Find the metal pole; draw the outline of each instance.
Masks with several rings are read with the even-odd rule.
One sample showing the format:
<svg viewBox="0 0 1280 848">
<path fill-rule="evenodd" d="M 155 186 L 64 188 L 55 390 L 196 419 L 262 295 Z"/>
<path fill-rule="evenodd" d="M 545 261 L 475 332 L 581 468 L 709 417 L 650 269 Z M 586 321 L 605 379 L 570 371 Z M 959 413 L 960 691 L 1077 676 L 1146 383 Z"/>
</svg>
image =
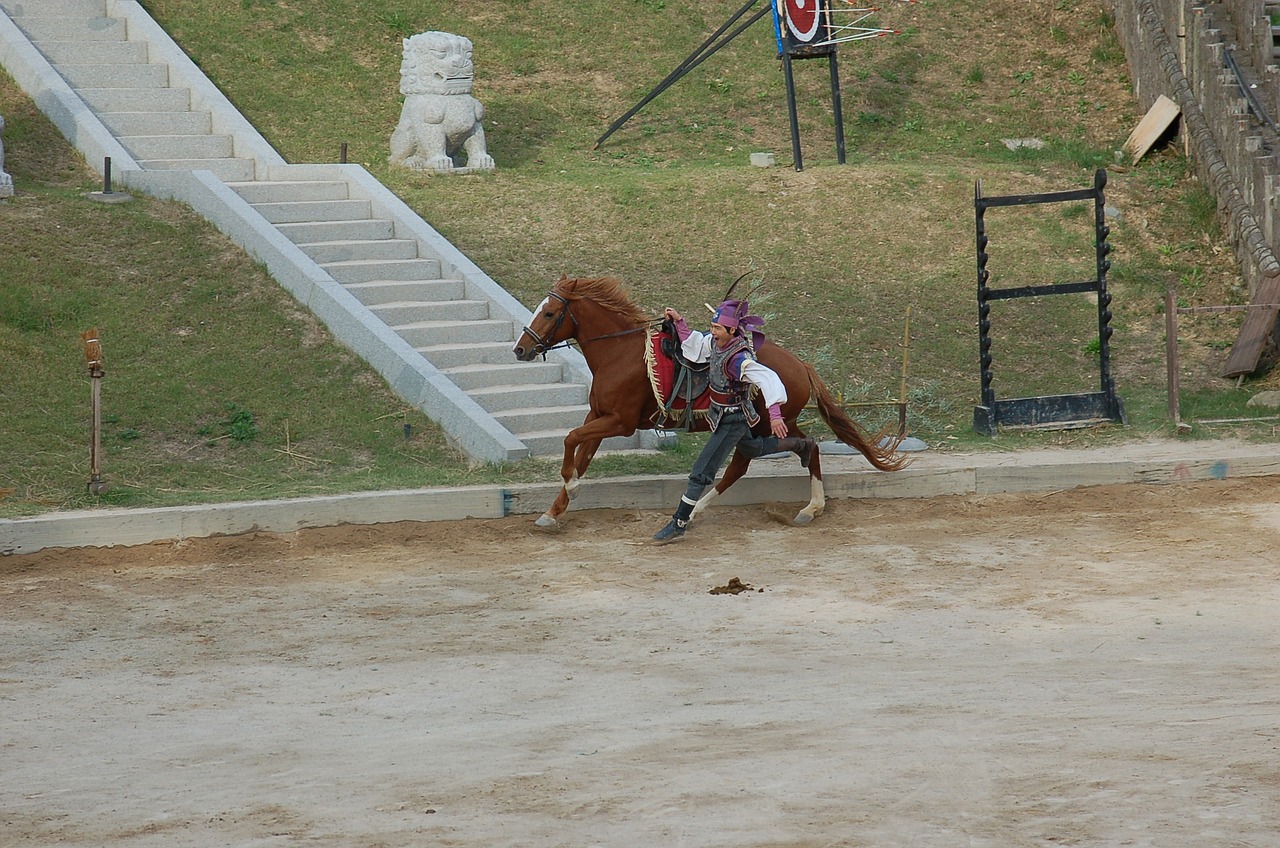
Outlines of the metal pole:
<svg viewBox="0 0 1280 848">
<path fill-rule="evenodd" d="M 111 173 L 111 157 L 104 157 L 104 185 L 103 194 L 112 194 Z"/>
<path fill-rule="evenodd" d="M 101 431 L 102 424 L 101 405 L 101 380 L 105 373 L 102 367 L 102 354 L 101 345 L 97 328 L 81 334 L 91 381 L 91 404 L 92 418 L 90 448 L 91 476 L 88 485 L 89 492 L 96 495 L 105 491 L 107 487 L 101 477 L 101 456 L 102 452 Z"/>
<path fill-rule="evenodd" d="M 344 141 L 340 148 L 340 164 L 348 164 L 348 144 Z"/>
<path fill-rule="evenodd" d="M 838 164 L 846 164 L 846 148 L 844 134 L 838 65 L 836 52 L 833 46 L 829 59 L 833 112 Z"/>
<path fill-rule="evenodd" d="M 758 1 L 750 0 L 704 43 L 676 67 L 672 72 L 638 103 L 610 125 L 592 147 L 597 149 L 618 129 L 646 105 L 689 72 L 731 41 L 759 19 L 772 11 L 772 6 L 767 6 L 753 15 L 719 43 L 707 50 L 708 46 L 735 21 Z"/>
<path fill-rule="evenodd" d="M 785 87 L 786 87 L 794 165 L 796 172 L 802 171 L 803 166 L 798 125 L 797 105 L 796 105 L 791 55 L 785 51 L 783 55 Z"/>
</svg>

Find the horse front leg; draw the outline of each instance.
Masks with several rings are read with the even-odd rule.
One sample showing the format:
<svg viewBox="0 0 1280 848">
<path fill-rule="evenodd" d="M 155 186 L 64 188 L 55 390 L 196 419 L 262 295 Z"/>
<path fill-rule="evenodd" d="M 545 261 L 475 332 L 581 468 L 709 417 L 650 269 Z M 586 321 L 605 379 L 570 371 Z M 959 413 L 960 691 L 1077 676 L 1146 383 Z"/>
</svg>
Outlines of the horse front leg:
<svg viewBox="0 0 1280 848">
<path fill-rule="evenodd" d="M 534 521 L 537 526 L 548 529 L 561 529 L 561 516 L 567 511 L 570 501 L 577 494 L 581 481 L 601 442 L 606 438 L 617 435 L 631 435 L 613 416 L 601 416 L 594 412 L 589 413 L 583 425 L 570 431 L 564 441 L 564 455 L 561 472 L 563 485 L 550 509 Z"/>
<path fill-rule="evenodd" d="M 593 410 L 588 413 L 582 426 L 570 432 L 565 438 L 561 475 L 563 483 L 562 493 L 567 500 L 572 500 L 577 494 L 583 476 L 600 443 L 599 439 L 594 440 L 594 445 L 591 439 L 582 437 L 582 431 L 601 417 Z"/>
</svg>

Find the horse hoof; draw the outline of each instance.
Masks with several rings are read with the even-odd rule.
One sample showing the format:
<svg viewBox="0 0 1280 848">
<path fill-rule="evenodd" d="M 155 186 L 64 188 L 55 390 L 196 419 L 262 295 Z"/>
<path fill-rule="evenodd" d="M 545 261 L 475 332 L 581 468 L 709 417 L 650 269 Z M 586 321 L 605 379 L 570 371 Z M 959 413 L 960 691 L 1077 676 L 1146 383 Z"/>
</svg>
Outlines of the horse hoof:
<svg viewBox="0 0 1280 848">
<path fill-rule="evenodd" d="M 807 513 L 801 512 L 795 516 L 794 521 L 795 525 L 808 525 L 814 520 L 814 516 Z"/>
<path fill-rule="evenodd" d="M 544 529 L 551 530 L 559 530 L 561 526 L 557 519 L 547 514 L 544 514 L 535 520 L 535 525 Z"/>
</svg>

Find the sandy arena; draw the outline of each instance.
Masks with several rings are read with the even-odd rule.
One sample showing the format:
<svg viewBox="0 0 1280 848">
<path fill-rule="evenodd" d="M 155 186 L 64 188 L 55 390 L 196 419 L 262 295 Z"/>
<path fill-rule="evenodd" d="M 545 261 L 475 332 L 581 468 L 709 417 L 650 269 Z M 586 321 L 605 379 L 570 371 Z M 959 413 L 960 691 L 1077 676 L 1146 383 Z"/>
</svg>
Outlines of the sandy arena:
<svg viewBox="0 0 1280 848">
<path fill-rule="evenodd" d="M 793 504 L 713 509 L 680 543 L 660 548 L 645 541 L 666 520 L 663 512 L 579 511 L 559 536 L 536 531 L 529 518 L 330 529 L 107 550 L 55 551 L 0 559 L 0 774 L 0 844 L 7 846 L 565 846 L 870 846 L 1159 846 L 1277 846 L 1280 837 L 1280 477 L 1178 485 L 1102 487 L 1044 494 L 834 502 L 812 528 L 788 527 Z M 749 591 L 711 593 L 736 577 Z"/>
</svg>

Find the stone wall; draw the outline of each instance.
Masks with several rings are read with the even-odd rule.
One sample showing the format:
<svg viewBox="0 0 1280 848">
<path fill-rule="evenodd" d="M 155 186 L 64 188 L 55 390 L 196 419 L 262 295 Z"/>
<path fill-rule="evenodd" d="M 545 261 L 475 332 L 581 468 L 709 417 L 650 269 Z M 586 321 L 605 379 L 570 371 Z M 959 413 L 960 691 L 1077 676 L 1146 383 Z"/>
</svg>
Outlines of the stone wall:
<svg viewBox="0 0 1280 848">
<path fill-rule="evenodd" d="M 1140 106 L 1145 110 L 1163 93 L 1182 108 L 1181 136 L 1200 176 L 1215 194 L 1244 277 L 1252 294 L 1264 278 L 1280 274 L 1280 264 L 1272 247 L 1280 244 L 1280 210 L 1277 203 L 1280 175 L 1280 138 L 1250 111 L 1226 57 L 1229 50 L 1263 108 L 1275 122 L 1280 120 L 1280 72 L 1274 63 L 1271 29 L 1264 11 L 1264 0 L 1223 0 L 1219 2 L 1193 2 L 1189 0 L 1112 0 L 1118 34 L 1126 53 Z"/>
</svg>

